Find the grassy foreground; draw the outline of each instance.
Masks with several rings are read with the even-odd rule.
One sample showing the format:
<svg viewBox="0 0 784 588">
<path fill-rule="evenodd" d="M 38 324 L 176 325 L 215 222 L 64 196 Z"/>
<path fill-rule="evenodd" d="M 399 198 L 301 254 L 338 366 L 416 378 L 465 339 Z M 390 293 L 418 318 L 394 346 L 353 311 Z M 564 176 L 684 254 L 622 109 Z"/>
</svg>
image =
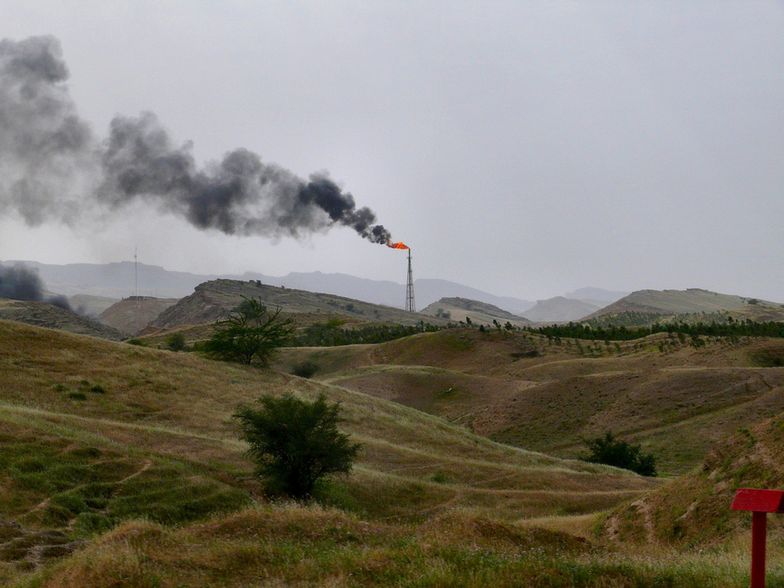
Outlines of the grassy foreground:
<svg viewBox="0 0 784 588">
<path fill-rule="evenodd" d="M 522 528 L 454 512 L 434 517 L 418 526 L 363 521 L 343 512 L 288 505 L 252 509 L 180 528 L 172 528 L 141 521 L 125 523 L 74 555 L 16 584 L 16 588 L 106 587 L 245 586 L 468 586 L 619 587 L 634 586 L 739 587 L 747 584 L 745 559 L 723 552 L 683 556 L 661 551 L 645 554 L 603 550 L 562 532 Z M 778 566 L 770 573 L 769 586 L 784 586 L 784 570 Z"/>
</svg>

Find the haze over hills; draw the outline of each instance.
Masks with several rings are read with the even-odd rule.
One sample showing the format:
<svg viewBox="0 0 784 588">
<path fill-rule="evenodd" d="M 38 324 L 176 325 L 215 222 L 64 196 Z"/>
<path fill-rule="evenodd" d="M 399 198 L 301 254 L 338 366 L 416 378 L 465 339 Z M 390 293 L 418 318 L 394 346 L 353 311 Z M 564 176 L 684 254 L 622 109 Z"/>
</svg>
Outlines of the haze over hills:
<svg viewBox="0 0 784 588">
<path fill-rule="evenodd" d="M 112 340 L 119 340 L 124 337 L 119 331 L 96 320 L 76 313 L 71 310 L 44 302 L 11 300 L 0 298 L 0 320 L 13 321 L 41 327 Z"/>
<path fill-rule="evenodd" d="M 540 300 L 531 308 L 522 313 L 522 316 L 534 322 L 545 322 L 549 321 L 558 322 L 563 322 L 574 321 L 585 317 L 598 310 L 600 306 L 594 303 L 560 296 L 544 300 Z"/>
<path fill-rule="evenodd" d="M 405 296 L 405 285 L 391 281 L 372 280 L 346 274 L 314 272 L 294 272 L 279 277 L 266 275 L 256 272 L 246 272 L 240 275 L 197 274 L 167 270 L 161 267 L 139 263 L 138 268 L 139 295 L 166 298 L 180 298 L 191 294 L 196 286 L 204 282 L 217 279 L 260 280 L 265 284 L 331 294 L 394 307 L 402 307 Z M 120 262 L 101 264 L 69 264 L 63 265 L 47 264 L 31 261 L 10 261 L 0 262 L 4 265 L 22 264 L 37 270 L 49 290 L 66 295 L 87 294 L 122 299 L 134 293 L 134 262 Z M 530 308 L 534 303 L 520 298 L 500 296 L 448 280 L 423 278 L 415 280 L 417 304 L 420 309 L 443 297 L 464 297 L 489 303 L 514 313 Z"/>
<path fill-rule="evenodd" d="M 145 328 L 165 310 L 177 303 L 178 299 L 164 299 L 141 296 L 132 296 L 117 302 L 102 312 L 98 318 L 102 323 L 128 335 L 135 335 Z"/>
</svg>

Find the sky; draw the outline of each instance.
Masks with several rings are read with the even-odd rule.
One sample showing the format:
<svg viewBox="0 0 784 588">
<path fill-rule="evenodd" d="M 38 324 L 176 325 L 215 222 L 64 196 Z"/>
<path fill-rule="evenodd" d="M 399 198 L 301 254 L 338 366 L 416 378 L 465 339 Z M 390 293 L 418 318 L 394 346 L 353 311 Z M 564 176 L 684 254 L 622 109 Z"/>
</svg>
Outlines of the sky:
<svg viewBox="0 0 784 588">
<path fill-rule="evenodd" d="M 153 110 L 177 142 L 192 141 L 195 157 L 206 164 L 241 146 L 303 177 L 323 170 L 413 250 L 415 277 L 450 279 L 499 294 L 537 300 L 588 285 L 620 290 L 698 287 L 784 302 L 784 1 L 481 1 L 348 1 L 130 0 L 0 0 L 0 40 L 52 34 L 59 39 L 70 74 L 68 87 L 82 117 L 103 137 L 113 116 Z M 136 203 L 95 222 L 28 226 L 10 210 L 0 217 L 0 259 L 30 259 L 48 263 L 105 262 L 131 259 L 136 246 L 142 262 L 198 273 L 260 272 L 269 275 L 309 271 L 342 272 L 369 278 L 405 281 L 405 254 L 366 241 L 341 225 L 299 239 L 232 236 L 195 228 L 177 217 Z"/>
</svg>

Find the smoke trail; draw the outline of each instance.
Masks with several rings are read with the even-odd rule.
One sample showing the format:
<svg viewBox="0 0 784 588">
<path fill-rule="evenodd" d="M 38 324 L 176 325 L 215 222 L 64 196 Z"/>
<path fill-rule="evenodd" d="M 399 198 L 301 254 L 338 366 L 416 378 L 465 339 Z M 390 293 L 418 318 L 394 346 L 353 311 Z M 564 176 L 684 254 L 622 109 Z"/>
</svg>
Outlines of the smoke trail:
<svg viewBox="0 0 784 588">
<path fill-rule="evenodd" d="M 71 311 L 69 301 L 63 296 L 45 296 L 43 285 L 37 273 L 22 266 L 6 267 L 0 266 L 0 298 L 28 301 L 46 302 Z"/>
<path fill-rule="evenodd" d="M 30 225 L 53 219 L 73 222 L 81 212 L 96 203 L 113 210 L 138 199 L 178 215 L 200 229 L 216 229 L 228 234 L 298 237 L 339 224 L 353 229 L 362 237 L 376 243 L 386 243 L 391 236 L 368 207 L 358 208 L 352 195 L 344 191 L 325 174 L 314 174 L 307 182 L 280 166 L 263 162 L 257 154 L 242 148 L 229 152 L 219 161 L 200 167 L 194 160 L 190 144 L 176 145 L 154 114 L 144 113 L 137 117 L 116 117 L 111 121 L 108 139 L 99 143 L 86 123 L 79 119 L 65 83 L 69 75 L 57 40 L 52 37 L 35 37 L 17 42 L 6 40 L 0 42 L 0 213 L 6 208 L 18 211 Z"/>
</svg>

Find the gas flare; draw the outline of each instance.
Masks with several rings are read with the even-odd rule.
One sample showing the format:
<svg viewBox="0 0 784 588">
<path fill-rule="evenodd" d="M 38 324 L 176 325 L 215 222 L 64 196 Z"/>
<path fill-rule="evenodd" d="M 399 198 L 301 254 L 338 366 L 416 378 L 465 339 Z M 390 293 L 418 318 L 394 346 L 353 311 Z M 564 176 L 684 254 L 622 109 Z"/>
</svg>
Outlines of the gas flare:
<svg viewBox="0 0 784 588">
<path fill-rule="evenodd" d="M 408 250 L 411 248 L 402 242 L 387 242 L 386 244 L 388 248 L 404 250 Z"/>
</svg>

